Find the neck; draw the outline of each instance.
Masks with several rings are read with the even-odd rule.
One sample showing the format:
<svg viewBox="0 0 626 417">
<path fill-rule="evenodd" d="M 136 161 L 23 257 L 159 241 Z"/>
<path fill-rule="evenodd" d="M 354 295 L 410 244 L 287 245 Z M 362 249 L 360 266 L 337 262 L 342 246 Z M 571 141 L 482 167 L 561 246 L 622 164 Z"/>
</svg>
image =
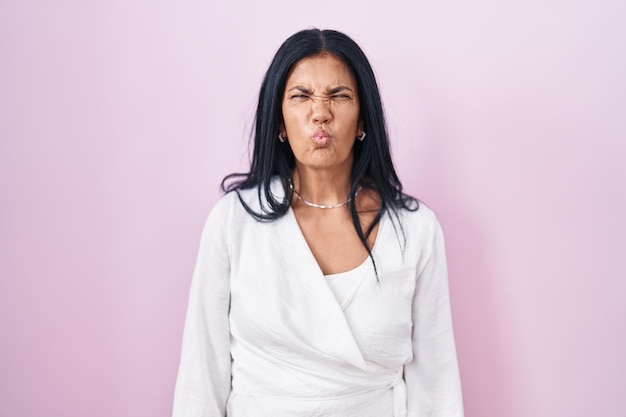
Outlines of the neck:
<svg viewBox="0 0 626 417">
<path fill-rule="evenodd" d="M 301 167 L 296 166 L 293 173 L 294 187 L 298 194 L 306 201 L 322 205 L 334 205 L 344 203 L 348 198 L 351 184 L 350 179 L 350 172 L 345 170 L 318 170 Z"/>
</svg>

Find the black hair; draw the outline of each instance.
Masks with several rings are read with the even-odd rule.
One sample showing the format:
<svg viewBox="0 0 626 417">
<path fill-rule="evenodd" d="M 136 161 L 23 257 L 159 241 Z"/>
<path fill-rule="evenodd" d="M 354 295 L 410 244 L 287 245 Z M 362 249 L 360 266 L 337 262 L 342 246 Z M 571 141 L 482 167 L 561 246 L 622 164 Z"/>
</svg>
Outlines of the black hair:
<svg viewBox="0 0 626 417">
<path fill-rule="evenodd" d="M 372 69 L 363 51 L 351 38 L 340 32 L 332 30 L 320 30 L 315 28 L 300 31 L 289 37 L 279 48 L 273 59 L 261 85 L 254 126 L 253 147 L 250 169 L 248 173 L 232 173 L 223 179 L 221 186 L 222 192 L 229 192 L 257 188 L 260 211 L 255 211 L 238 196 L 246 211 L 258 221 L 272 221 L 286 214 L 293 198 L 293 189 L 289 186 L 293 183 L 292 172 L 295 166 L 295 158 L 288 141 L 280 142 L 278 138 L 282 121 L 282 103 L 286 81 L 293 66 L 302 59 L 327 53 L 337 57 L 347 65 L 357 84 L 360 106 L 360 116 L 367 139 L 354 143 L 349 207 L 356 232 L 371 258 L 371 249 L 367 243 L 367 238 L 386 211 L 390 211 L 398 219 L 398 209 L 417 210 L 419 205 L 417 200 L 403 192 L 392 161 L 385 119 L 378 86 Z M 355 194 L 360 187 L 375 190 L 380 197 L 380 209 L 371 225 L 363 232 L 355 205 Z M 285 193 L 279 201 L 271 191 L 270 184 L 274 176 L 280 176 Z"/>
</svg>

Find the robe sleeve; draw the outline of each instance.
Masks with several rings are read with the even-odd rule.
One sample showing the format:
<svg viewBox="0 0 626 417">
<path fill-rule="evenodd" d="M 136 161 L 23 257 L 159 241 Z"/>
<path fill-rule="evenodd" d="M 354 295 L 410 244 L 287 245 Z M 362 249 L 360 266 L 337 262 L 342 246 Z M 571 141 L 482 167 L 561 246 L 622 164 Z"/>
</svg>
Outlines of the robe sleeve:
<svg viewBox="0 0 626 417">
<path fill-rule="evenodd" d="M 224 417 L 226 405 L 231 386 L 231 367 L 229 322 L 230 288 L 229 280 L 230 270 L 227 229 L 228 206 L 222 197 L 211 212 L 203 229 L 198 256 L 192 280 L 184 329 L 181 356 L 174 397 L 173 417 Z"/>
<path fill-rule="evenodd" d="M 444 240 L 440 224 L 434 219 L 430 254 L 418 273 L 413 303 L 413 360 L 405 365 L 404 374 L 407 387 L 407 417 L 463 417 L 463 409 L 461 388 L 452 323 L 447 274 L 447 269 Z"/>
</svg>

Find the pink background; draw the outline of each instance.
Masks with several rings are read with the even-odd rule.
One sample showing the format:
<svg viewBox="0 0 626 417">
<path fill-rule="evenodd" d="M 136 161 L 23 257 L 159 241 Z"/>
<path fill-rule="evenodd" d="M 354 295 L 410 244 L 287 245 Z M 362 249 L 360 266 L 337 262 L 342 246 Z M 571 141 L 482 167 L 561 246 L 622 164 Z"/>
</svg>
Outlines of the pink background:
<svg viewBox="0 0 626 417">
<path fill-rule="evenodd" d="M 170 414 L 187 294 L 203 220 L 218 196 L 218 183 L 225 174 L 245 167 L 247 139 L 260 80 L 274 52 L 289 34 L 312 25 L 343 30 L 363 46 L 378 75 L 388 116 L 397 167 L 407 189 L 438 211 L 447 236 L 455 327 L 468 417 L 626 417 L 624 378 L 626 374 L 626 217 L 626 7 L 623 1 L 386 1 L 376 7 L 357 1 L 303 3 L 284 0 L 228 5 L 215 1 L 128 0 L 107 2 L 7 0 L 0 4 L 0 417 L 158 417 Z"/>
</svg>

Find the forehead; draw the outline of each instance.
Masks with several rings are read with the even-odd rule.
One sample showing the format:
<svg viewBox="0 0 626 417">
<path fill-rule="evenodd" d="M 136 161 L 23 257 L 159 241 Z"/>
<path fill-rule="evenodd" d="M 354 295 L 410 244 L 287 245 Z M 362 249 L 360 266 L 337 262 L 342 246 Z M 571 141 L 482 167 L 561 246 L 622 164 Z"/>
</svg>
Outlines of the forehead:
<svg viewBox="0 0 626 417">
<path fill-rule="evenodd" d="M 356 89 L 356 82 L 348 67 L 342 60 L 331 54 L 323 54 L 301 59 L 293 67 L 287 79 L 286 86 L 295 85 L 303 85 L 316 86 L 321 88 L 326 87 L 334 87 L 340 85 L 347 86 Z"/>
</svg>

